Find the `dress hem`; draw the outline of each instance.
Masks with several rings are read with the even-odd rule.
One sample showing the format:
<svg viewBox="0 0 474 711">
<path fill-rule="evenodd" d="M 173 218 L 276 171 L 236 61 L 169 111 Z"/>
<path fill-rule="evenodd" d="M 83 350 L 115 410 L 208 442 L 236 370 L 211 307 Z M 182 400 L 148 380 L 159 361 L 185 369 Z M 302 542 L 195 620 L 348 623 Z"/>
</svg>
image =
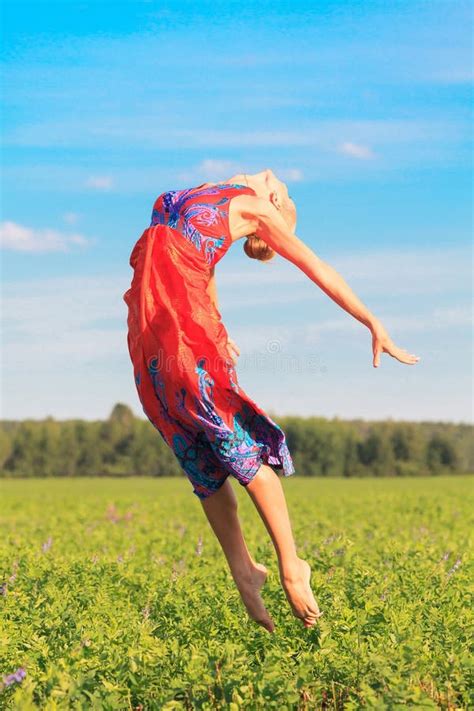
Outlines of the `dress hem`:
<svg viewBox="0 0 474 711">
<path fill-rule="evenodd" d="M 285 477 L 289 477 L 295 474 L 295 468 L 291 460 L 291 456 L 285 446 L 282 448 L 286 449 L 286 453 L 281 453 L 281 448 L 278 456 L 261 451 L 259 454 L 251 473 L 245 480 L 237 479 L 242 486 L 247 486 L 253 479 L 263 464 L 265 464 L 280 471 L 277 471 Z"/>
</svg>

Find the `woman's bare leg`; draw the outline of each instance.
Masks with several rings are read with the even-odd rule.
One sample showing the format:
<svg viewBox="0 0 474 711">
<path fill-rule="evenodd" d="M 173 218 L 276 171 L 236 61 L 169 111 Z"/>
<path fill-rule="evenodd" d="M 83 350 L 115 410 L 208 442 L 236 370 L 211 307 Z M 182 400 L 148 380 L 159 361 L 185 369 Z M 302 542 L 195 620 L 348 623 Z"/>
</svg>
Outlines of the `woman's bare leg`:
<svg viewBox="0 0 474 711">
<path fill-rule="evenodd" d="M 237 511 L 237 499 L 230 482 L 228 478 L 219 490 L 201 501 L 204 511 L 211 526 L 218 539 L 228 562 L 231 572 L 243 601 L 251 618 L 255 620 L 270 632 L 273 632 L 274 624 L 266 608 L 260 595 L 260 590 L 264 583 L 267 576 L 267 571 L 264 565 L 255 563 L 248 550 L 243 536 Z"/>
<path fill-rule="evenodd" d="M 296 617 L 301 618 L 305 626 L 312 626 L 321 614 L 311 589 L 310 582 L 311 569 L 308 563 L 298 557 L 294 540 L 286 502 L 280 479 L 270 466 L 262 465 L 250 483 L 246 487 L 271 537 L 277 554 L 281 581 L 288 600 Z"/>
</svg>

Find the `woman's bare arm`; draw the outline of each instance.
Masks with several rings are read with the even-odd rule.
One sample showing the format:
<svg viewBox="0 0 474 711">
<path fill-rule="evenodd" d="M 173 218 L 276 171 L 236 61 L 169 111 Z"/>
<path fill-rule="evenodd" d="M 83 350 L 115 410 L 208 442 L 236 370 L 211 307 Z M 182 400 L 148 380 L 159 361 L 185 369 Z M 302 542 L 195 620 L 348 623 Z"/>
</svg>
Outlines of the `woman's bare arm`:
<svg viewBox="0 0 474 711">
<path fill-rule="evenodd" d="M 257 221 L 256 234 L 260 237 L 276 252 L 294 264 L 302 271 L 342 308 L 370 329 L 372 336 L 373 362 L 374 368 L 379 365 L 381 352 L 387 352 L 401 362 L 408 364 L 414 364 L 420 359 L 416 356 L 395 346 L 381 323 L 360 300 L 340 274 L 332 267 L 316 255 L 314 251 L 292 232 L 278 210 L 269 201 L 258 198 L 253 198 L 254 202 L 252 210 Z"/>
</svg>

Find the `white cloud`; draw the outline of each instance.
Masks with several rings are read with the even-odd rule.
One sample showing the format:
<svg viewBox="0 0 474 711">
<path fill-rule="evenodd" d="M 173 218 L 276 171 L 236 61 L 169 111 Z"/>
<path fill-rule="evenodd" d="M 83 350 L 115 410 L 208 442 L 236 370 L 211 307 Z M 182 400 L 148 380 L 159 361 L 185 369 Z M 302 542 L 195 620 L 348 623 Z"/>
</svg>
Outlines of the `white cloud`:
<svg viewBox="0 0 474 711">
<path fill-rule="evenodd" d="M 274 172 L 281 180 L 291 182 L 301 182 L 304 178 L 302 170 L 295 168 L 285 168 L 283 169 L 276 169 Z"/>
<path fill-rule="evenodd" d="M 68 224 L 75 224 L 78 222 L 79 218 L 79 214 L 74 212 L 67 212 L 63 214 L 63 220 Z"/>
<path fill-rule="evenodd" d="M 178 178 L 181 180 L 202 180 L 202 182 L 208 182 L 217 181 L 230 178 L 233 174 L 258 172 L 258 169 L 249 168 L 241 165 L 234 161 L 213 159 L 208 158 L 203 160 L 195 167 L 183 172 L 179 173 Z M 301 182 L 303 179 L 303 172 L 298 168 L 281 168 L 275 167 L 274 172 L 281 180 L 291 182 Z"/>
<path fill-rule="evenodd" d="M 209 182 L 227 179 L 235 174 L 258 172 L 258 168 L 254 170 L 254 168 L 243 166 L 234 161 L 207 158 L 202 161 L 196 166 L 178 174 L 178 178 L 183 181 L 190 180 L 200 180 L 203 182 Z M 298 168 L 281 168 L 275 167 L 274 172 L 280 180 L 291 182 L 301 182 L 303 179 L 303 172 Z"/>
<path fill-rule="evenodd" d="M 435 325 L 440 327 L 447 326 L 472 326 L 473 318 L 472 308 L 465 306 L 456 306 L 454 307 L 440 307 L 434 309 L 433 314 Z"/>
<path fill-rule="evenodd" d="M 197 169 L 202 175 L 210 180 L 217 180 L 228 174 L 234 172 L 237 165 L 231 161 L 211 159 L 205 159 L 199 165 Z"/>
<path fill-rule="evenodd" d="M 85 186 L 90 188 L 101 191 L 110 191 L 114 187 L 114 183 L 113 179 L 109 176 L 104 176 L 97 175 L 91 176 L 86 180 Z"/>
<path fill-rule="evenodd" d="M 10 221 L 6 221 L 0 224 L 0 244 L 3 249 L 24 252 L 67 252 L 70 248 L 75 246 L 82 247 L 90 243 L 85 237 L 79 234 L 68 234 L 50 229 L 34 229 L 26 227 Z"/>
<path fill-rule="evenodd" d="M 178 179 L 183 181 L 212 182 L 217 182 L 226 179 L 242 170 L 235 162 L 228 160 L 224 160 L 208 158 L 203 160 L 197 165 L 186 170 L 178 173 Z"/>
<path fill-rule="evenodd" d="M 264 126 L 250 131 L 193 126 L 188 128 L 185 124 L 172 127 L 158 123 L 154 114 L 148 115 L 144 113 L 140 119 L 124 117 L 98 120 L 80 119 L 24 124 L 6 133 L 4 141 L 7 145 L 28 146 L 73 146 L 78 147 L 111 146 L 125 143 L 129 145 L 168 149 L 201 148 L 212 149 L 288 147 L 319 148 L 325 151 L 332 145 L 340 145 L 344 136 L 351 135 L 353 144 L 363 146 L 372 141 L 382 144 L 394 145 L 431 142 L 435 140 L 450 141 L 457 140 L 467 134 L 467 129 L 462 122 L 454 120 L 449 121 L 412 119 L 346 120 L 321 120 L 301 125 L 297 130 L 271 130 Z M 210 160 L 209 167 L 213 165 L 214 159 L 203 160 L 204 168 Z"/>
<path fill-rule="evenodd" d="M 375 155 L 371 148 L 365 145 L 348 142 L 344 142 L 338 148 L 339 152 L 361 160 L 368 160 L 373 159 Z"/>
<path fill-rule="evenodd" d="M 452 70 L 444 70 L 432 75 L 427 78 L 437 82 L 450 85 L 451 84 L 455 85 L 460 84 L 470 84 L 474 82 L 474 70 L 467 68 L 466 69 Z"/>
</svg>

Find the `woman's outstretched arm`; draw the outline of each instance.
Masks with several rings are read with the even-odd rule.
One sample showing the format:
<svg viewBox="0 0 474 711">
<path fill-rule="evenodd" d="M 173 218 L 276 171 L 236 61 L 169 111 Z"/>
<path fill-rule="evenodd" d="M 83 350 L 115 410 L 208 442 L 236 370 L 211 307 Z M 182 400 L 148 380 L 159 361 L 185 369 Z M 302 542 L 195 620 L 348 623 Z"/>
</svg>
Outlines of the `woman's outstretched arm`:
<svg viewBox="0 0 474 711">
<path fill-rule="evenodd" d="M 256 234 L 260 237 L 276 252 L 295 265 L 302 271 L 342 308 L 370 329 L 372 336 L 373 364 L 377 368 L 383 351 L 405 364 L 414 364 L 418 361 L 419 357 L 409 353 L 405 350 L 397 347 L 390 338 L 382 324 L 370 311 L 356 295 L 341 275 L 330 265 L 317 256 L 314 251 L 292 232 L 278 210 L 269 201 L 254 197 L 254 208 L 257 221 Z"/>
</svg>

